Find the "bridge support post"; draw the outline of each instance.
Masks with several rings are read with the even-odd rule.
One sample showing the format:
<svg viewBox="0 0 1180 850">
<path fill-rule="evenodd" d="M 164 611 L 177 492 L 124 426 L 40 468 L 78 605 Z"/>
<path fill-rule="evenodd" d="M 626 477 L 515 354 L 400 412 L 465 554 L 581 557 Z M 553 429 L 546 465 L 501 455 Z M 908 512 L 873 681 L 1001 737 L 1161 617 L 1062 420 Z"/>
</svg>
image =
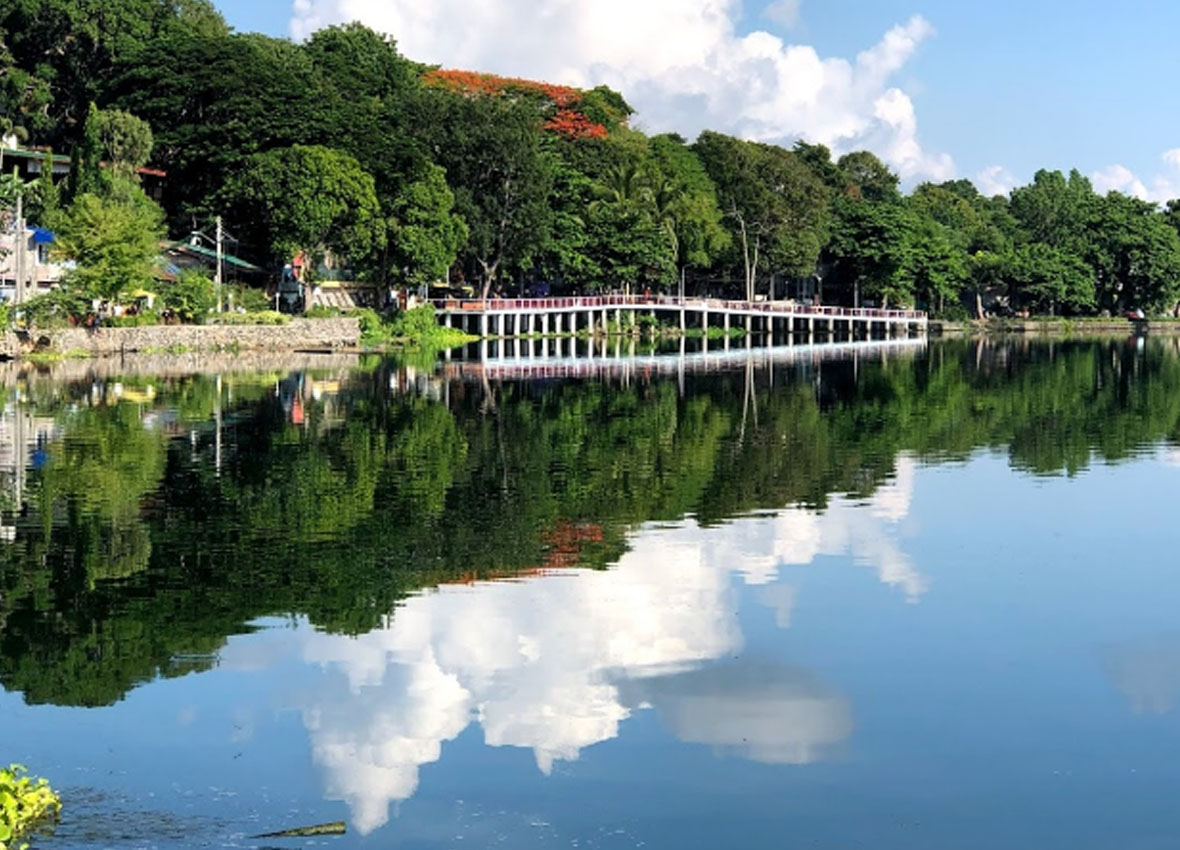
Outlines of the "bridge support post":
<svg viewBox="0 0 1180 850">
<path fill-rule="evenodd" d="M 620 334 L 624 332 L 623 323 L 623 313 L 621 308 L 616 308 L 615 313 L 615 318 Z"/>
<path fill-rule="evenodd" d="M 680 329 L 682 336 L 686 331 L 687 327 L 686 320 L 686 311 L 682 305 L 679 314 L 679 319 Z"/>
<path fill-rule="evenodd" d="M 595 331 L 595 324 L 593 311 L 587 311 L 586 318 L 585 329 L 590 336 L 593 336 Z"/>
<path fill-rule="evenodd" d="M 452 328 L 453 318 L 451 312 L 445 312 L 444 315 L 444 327 L 450 329 Z"/>
<path fill-rule="evenodd" d="M 486 339 L 489 335 L 489 316 L 485 313 L 480 316 L 480 336 Z"/>
<path fill-rule="evenodd" d="M 723 314 L 723 327 L 727 340 L 730 332 L 730 314 L 727 309 Z"/>
<path fill-rule="evenodd" d="M 745 325 L 747 337 L 751 335 L 753 331 L 753 316 L 750 314 L 745 314 Z"/>
</svg>

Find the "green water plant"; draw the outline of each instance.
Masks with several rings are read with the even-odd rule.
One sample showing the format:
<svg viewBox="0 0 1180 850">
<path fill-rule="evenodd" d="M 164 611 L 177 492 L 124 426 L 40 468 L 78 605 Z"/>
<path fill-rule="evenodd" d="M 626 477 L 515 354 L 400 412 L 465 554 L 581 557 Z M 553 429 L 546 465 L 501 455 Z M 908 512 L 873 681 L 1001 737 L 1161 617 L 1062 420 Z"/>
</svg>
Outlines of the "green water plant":
<svg viewBox="0 0 1180 850">
<path fill-rule="evenodd" d="M 61 810 L 61 800 L 44 778 L 38 779 L 28 776 L 25 767 L 16 764 L 0 769 L 0 850 L 24 850 L 28 845 L 23 841 L 33 830 L 55 819 Z"/>
</svg>

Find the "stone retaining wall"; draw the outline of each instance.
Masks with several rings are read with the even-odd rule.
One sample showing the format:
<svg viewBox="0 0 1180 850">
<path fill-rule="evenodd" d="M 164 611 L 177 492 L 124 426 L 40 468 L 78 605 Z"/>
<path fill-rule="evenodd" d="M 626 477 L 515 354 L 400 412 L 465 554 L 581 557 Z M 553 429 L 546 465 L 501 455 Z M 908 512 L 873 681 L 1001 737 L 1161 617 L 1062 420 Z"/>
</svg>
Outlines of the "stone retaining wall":
<svg viewBox="0 0 1180 850">
<path fill-rule="evenodd" d="M 121 328 L 72 328 L 34 332 L 22 337 L 9 333 L 5 335 L 2 353 L 12 357 L 35 350 L 65 353 L 84 351 L 94 356 L 125 353 L 176 350 L 207 351 L 233 349 L 246 350 L 287 351 L 355 348 L 360 342 L 359 321 L 353 317 L 318 319 L 295 319 L 284 325 L 163 325 Z"/>
</svg>

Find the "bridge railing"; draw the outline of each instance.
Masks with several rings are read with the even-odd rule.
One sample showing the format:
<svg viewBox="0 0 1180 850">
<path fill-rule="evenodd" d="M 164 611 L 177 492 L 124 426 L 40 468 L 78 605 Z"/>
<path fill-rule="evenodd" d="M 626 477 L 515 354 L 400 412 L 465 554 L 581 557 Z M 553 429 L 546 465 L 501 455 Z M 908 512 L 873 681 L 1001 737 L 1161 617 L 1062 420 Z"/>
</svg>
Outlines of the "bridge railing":
<svg viewBox="0 0 1180 850">
<path fill-rule="evenodd" d="M 667 296 L 619 295 L 535 298 L 440 299 L 429 302 L 437 309 L 448 312 L 512 313 L 587 309 L 591 310 L 615 307 L 683 308 L 697 310 L 768 313 L 826 318 L 844 318 L 921 321 L 926 319 L 926 314 L 922 311 L 811 305 L 788 301 L 753 301 Z"/>
</svg>

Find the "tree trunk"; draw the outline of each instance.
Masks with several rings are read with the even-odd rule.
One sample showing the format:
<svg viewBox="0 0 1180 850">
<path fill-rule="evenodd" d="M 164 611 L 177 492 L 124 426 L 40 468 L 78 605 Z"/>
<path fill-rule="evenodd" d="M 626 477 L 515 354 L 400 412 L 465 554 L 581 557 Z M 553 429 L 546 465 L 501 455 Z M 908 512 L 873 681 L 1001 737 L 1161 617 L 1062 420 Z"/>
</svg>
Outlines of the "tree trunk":
<svg viewBox="0 0 1180 850">
<path fill-rule="evenodd" d="M 499 259 L 489 263 L 482 259 L 478 260 L 484 275 L 484 281 L 481 296 L 481 300 L 486 300 L 489 296 L 490 290 L 496 279 L 498 267 L 500 263 Z"/>
</svg>

